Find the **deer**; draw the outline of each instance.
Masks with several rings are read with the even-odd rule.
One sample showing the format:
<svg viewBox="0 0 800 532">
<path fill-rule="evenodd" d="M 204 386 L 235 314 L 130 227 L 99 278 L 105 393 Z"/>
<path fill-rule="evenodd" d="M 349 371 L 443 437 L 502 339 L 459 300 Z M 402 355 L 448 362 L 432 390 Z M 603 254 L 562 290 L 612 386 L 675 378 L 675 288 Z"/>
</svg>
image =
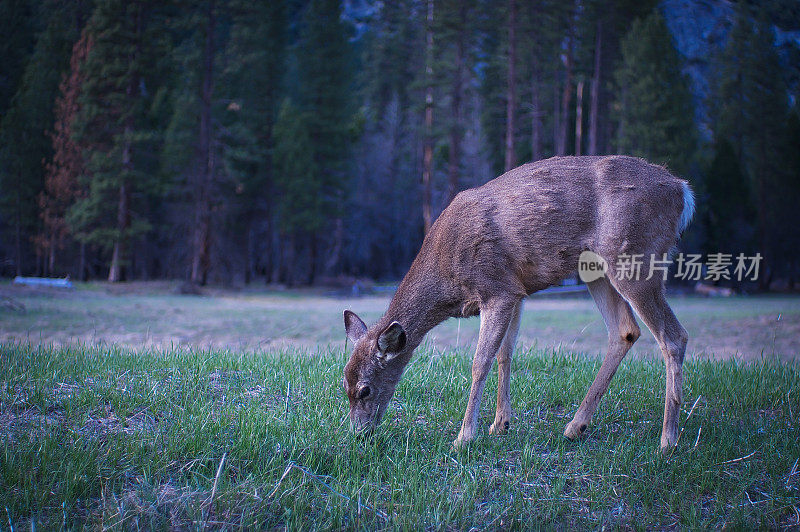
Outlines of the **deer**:
<svg viewBox="0 0 800 532">
<path fill-rule="evenodd" d="M 493 362 L 497 358 L 498 382 L 496 412 L 488 433 L 495 435 L 507 433 L 511 421 L 510 378 L 511 361 L 519 329 L 523 301 L 528 295 L 560 283 L 577 271 L 580 254 L 589 250 L 606 261 L 606 274 L 586 284 L 608 330 L 607 350 L 597 374 L 563 434 L 572 441 L 582 437 L 622 360 L 641 335 L 634 310 L 655 337 L 666 367 L 666 393 L 660 448 L 664 454 L 677 444 L 679 415 L 682 398 L 683 363 L 688 335 L 665 299 L 665 275 L 642 276 L 617 275 L 619 256 L 668 257 L 690 222 L 694 211 L 694 197 L 690 185 L 664 168 L 635 157 L 618 155 L 556 157 L 522 165 L 478 187 L 461 191 L 441 213 L 424 238 L 420 250 L 394 294 L 383 317 L 369 327 L 352 311 L 344 310 L 345 334 L 354 347 L 345 367 L 342 384 L 349 402 L 350 427 L 357 433 L 370 434 L 380 422 L 415 349 L 431 329 L 448 318 L 480 316 L 480 327 L 471 370 L 472 380 L 461 428 L 453 444 L 458 450 L 476 438 L 481 397 Z"/>
</svg>

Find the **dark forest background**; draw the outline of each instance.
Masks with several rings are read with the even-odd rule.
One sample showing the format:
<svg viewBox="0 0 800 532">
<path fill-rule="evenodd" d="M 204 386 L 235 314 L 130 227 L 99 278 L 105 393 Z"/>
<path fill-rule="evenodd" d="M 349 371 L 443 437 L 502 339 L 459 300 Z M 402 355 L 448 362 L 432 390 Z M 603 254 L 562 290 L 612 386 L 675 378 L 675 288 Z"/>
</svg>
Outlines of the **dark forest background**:
<svg viewBox="0 0 800 532">
<path fill-rule="evenodd" d="M 383 280 L 400 278 L 416 254 L 426 229 L 457 192 L 482 183 L 519 164 L 555 155 L 624 153 L 645 157 L 690 180 L 698 195 L 698 213 L 681 247 L 697 252 L 762 253 L 767 267 L 762 286 L 797 284 L 800 267 L 800 4 L 795 0 L 752 2 L 665 0 L 541 0 L 290 0 L 282 1 L 198 0 L 0 0 L 0 273 L 122 280 L 180 278 L 197 284 L 265 282 L 298 285 L 362 277 Z"/>
</svg>

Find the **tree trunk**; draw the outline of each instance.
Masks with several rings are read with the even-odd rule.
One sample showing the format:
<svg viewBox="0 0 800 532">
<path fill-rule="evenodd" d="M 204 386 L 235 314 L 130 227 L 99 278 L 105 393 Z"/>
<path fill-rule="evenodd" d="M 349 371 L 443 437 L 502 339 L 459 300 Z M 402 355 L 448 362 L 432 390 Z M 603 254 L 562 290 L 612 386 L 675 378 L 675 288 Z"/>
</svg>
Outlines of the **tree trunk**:
<svg viewBox="0 0 800 532">
<path fill-rule="evenodd" d="M 532 162 L 543 159 L 542 146 L 542 133 L 543 128 L 542 119 L 540 87 L 538 58 L 534 57 L 533 62 L 531 85 L 532 124 L 531 145 L 531 156 Z"/>
<path fill-rule="evenodd" d="M 427 0 L 426 54 L 426 72 L 427 84 L 425 92 L 425 105 L 423 159 L 423 214 L 424 230 L 426 235 L 432 226 L 432 194 L 431 190 L 432 184 L 433 142 L 433 54 L 433 34 L 434 0 Z"/>
<path fill-rule="evenodd" d="M 206 193 L 203 193 L 196 212 L 194 237 L 193 246 L 193 256 L 191 276 L 191 282 L 198 285 L 206 285 L 210 261 L 209 249 L 210 245 L 210 210 L 209 201 Z"/>
<path fill-rule="evenodd" d="M 516 126 L 515 122 L 516 114 L 516 4 L 516 0 L 509 0 L 508 35 L 509 41 L 508 58 L 506 106 L 505 158 L 504 164 L 505 172 L 516 166 L 516 157 L 514 149 L 514 137 Z"/>
<path fill-rule="evenodd" d="M 282 268 L 284 253 L 283 239 L 278 228 L 277 216 L 274 212 L 269 216 L 270 222 L 269 230 L 270 234 L 270 271 L 268 281 L 270 283 L 278 283 L 282 282 Z"/>
<path fill-rule="evenodd" d="M 448 203 L 454 198 L 458 190 L 463 122 L 462 117 L 464 45 L 464 29 L 466 25 L 466 0 L 459 0 L 459 23 L 456 44 L 455 70 L 451 100 L 451 119 L 448 176 Z"/>
<path fill-rule="evenodd" d="M 197 159 L 197 180 L 195 194 L 195 223 L 191 277 L 191 283 L 205 286 L 210 265 L 210 239 L 211 219 L 210 190 L 214 169 L 214 160 L 211 143 L 212 132 L 211 109 L 213 90 L 213 69 L 215 45 L 214 36 L 216 24 L 215 1 L 211 0 L 208 5 L 206 21 L 206 32 L 203 53 L 203 74 L 201 86 L 201 104 Z"/>
<path fill-rule="evenodd" d="M 128 234 L 131 224 L 130 200 L 131 194 L 129 181 L 133 168 L 133 146 L 134 116 L 128 115 L 123 132 L 124 138 L 122 150 L 122 167 L 120 179 L 118 208 L 117 215 L 117 234 L 113 246 L 112 258 L 109 270 L 108 282 L 119 282 L 125 279 L 125 271 L 124 267 L 126 259 Z M 141 52 L 141 41 L 143 26 L 143 15 L 141 7 L 135 13 L 135 20 L 137 43 L 134 56 L 129 58 L 132 64 L 135 64 L 136 58 Z M 130 78 L 126 91 L 127 97 L 132 103 L 139 92 L 140 75 L 139 71 L 134 71 Z"/>
<path fill-rule="evenodd" d="M 243 251 L 244 249 L 244 269 L 243 276 L 245 285 L 249 285 L 252 279 L 253 272 L 252 263 L 252 258 L 254 254 L 253 249 L 253 237 L 252 239 L 254 214 L 248 211 L 247 216 L 246 214 L 247 220 L 245 227 L 244 242 Z"/>
<path fill-rule="evenodd" d="M 622 154 L 622 140 L 625 136 L 626 130 L 626 122 L 624 118 L 618 121 L 617 130 L 615 133 L 616 137 L 616 146 L 615 150 L 617 154 Z M 619 94 L 620 105 L 623 118 L 625 115 L 625 110 L 627 107 L 627 91 L 625 87 L 622 87 Z"/>
<path fill-rule="evenodd" d="M 598 155 L 598 143 L 599 96 L 601 73 L 602 22 L 598 18 L 596 34 L 596 41 L 594 53 L 594 69 L 591 83 L 590 94 L 589 130 L 588 147 L 588 155 Z"/>
<path fill-rule="evenodd" d="M 762 135 L 759 144 L 759 149 L 760 163 L 754 173 L 756 177 L 756 187 L 757 231 L 757 236 L 759 243 L 759 247 L 763 252 L 767 260 L 775 260 L 775 255 L 768 241 L 767 230 L 767 210 L 765 178 L 765 171 L 766 151 L 764 143 L 767 136 L 762 127 Z M 771 281 L 771 276 L 761 275 L 759 281 L 759 288 L 764 291 L 769 290 L 769 286 Z M 772 273 L 776 269 L 772 267 Z"/>
<path fill-rule="evenodd" d="M 86 243 L 81 241 L 79 251 L 79 269 L 78 276 L 79 280 L 86 282 L 88 278 L 86 262 Z"/>
<path fill-rule="evenodd" d="M 576 104 L 575 140 L 575 155 L 579 156 L 581 155 L 582 139 L 583 108 L 583 94 L 584 82 L 581 78 L 577 85 Z"/>
<path fill-rule="evenodd" d="M 565 155 L 567 148 L 569 113 L 573 89 L 572 90 L 573 76 L 574 30 L 574 15 L 570 14 L 569 28 L 566 46 L 566 53 L 564 63 L 564 83 L 561 100 L 559 132 L 556 153 L 558 155 Z"/>
<path fill-rule="evenodd" d="M 132 169 L 132 151 L 131 140 L 133 128 L 129 122 L 124 131 L 125 139 L 122 154 L 122 176 L 119 191 L 117 218 L 117 235 L 113 247 L 112 258 L 108 278 L 108 282 L 119 282 L 124 280 L 124 272 L 123 268 L 126 255 L 126 243 L 127 235 L 130 225 L 130 193 L 127 178 Z M 133 88 L 129 86 L 128 92 L 132 97 Z"/>
<path fill-rule="evenodd" d="M 56 238 L 54 234 L 51 234 L 49 244 L 48 252 L 47 275 L 54 276 L 55 269 L 56 255 Z"/>
<path fill-rule="evenodd" d="M 332 247 L 328 253 L 328 258 L 325 262 L 324 267 L 325 274 L 334 276 L 341 272 L 341 251 L 344 238 L 344 224 L 341 217 L 337 217 L 334 221 L 333 242 Z"/>
<path fill-rule="evenodd" d="M 17 195 L 15 223 L 15 244 L 16 266 L 16 275 L 21 276 L 23 272 L 22 265 L 22 199 L 21 195 L 22 179 L 21 173 L 18 169 L 17 174 L 18 181 L 17 186 Z"/>
<path fill-rule="evenodd" d="M 554 152 L 557 156 L 560 152 L 559 143 L 560 135 L 559 137 L 560 125 L 560 106 L 559 85 L 557 82 L 553 84 L 553 107 L 554 111 L 553 128 L 553 140 Z"/>
<path fill-rule="evenodd" d="M 119 282 L 123 280 L 124 275 L 123 266 L 126 252 L 125 245 L 126 234 L 130 225 L 130 193 L 126 180 L 123 179 L 119 191 L 119 197 L 117 223 L 117 228 L 118 234 L 114 243 L 111 264 L 109 269 L 108 282 Z M 130 163 L 130 146 L 127 140 L 126 145 L 123 149 L 123 162 L 127 159 L 128 167 Z"/>
<path fill-rule="evenodd" d="M 309 236 L 309 274 L 307 282 L 309 286 L 313 285 L 316 279 L 317 273 L 318 251 L 318 238 L 314 233 Z"/>
<path fill-rule="evenodd" d="M 295 286 L 296 282 L 295 278 L 297 274 L 297 267 L 295 259 L 297 254 L 296 250 L 297 246 L 296 242 L 297 240 L 295 230 L 290 235 L 285 247 L 284 259 L 282 262 L 282 271 L 284 279 L 284 283 L 289 287 Z"/>
</svg>

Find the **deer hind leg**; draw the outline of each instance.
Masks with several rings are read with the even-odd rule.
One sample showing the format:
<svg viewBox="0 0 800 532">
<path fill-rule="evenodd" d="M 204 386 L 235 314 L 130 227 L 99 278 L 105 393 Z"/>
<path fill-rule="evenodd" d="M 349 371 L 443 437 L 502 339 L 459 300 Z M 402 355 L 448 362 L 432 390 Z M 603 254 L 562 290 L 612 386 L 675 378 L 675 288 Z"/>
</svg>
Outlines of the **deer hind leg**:
<svg viewBox="0 0 800 532">
<path fill-rule="evenodd" d="M 631 347 L 640 336 L 640 331 L 630 306 L 620 295 L 607 278 L 604 277 L 587 284 L 589 290 L 602 315 L 608 331 L 608 349 L 600 369 L 572 420 L 566 427 L 564 433 L 567 438 L 576 439 L 582 436 L 621 362 Z"/>
<path fill-rule="evenodd" d="M 519 301 L 514 308 L 512 316 L 502 344 L 497 354 L 498 368 L 498 378 L 497 403 L 495 419 L 489 430 L 489 434 L 505 434 L 508 430 L 512 414 L 510 402 L 510 377 L 511 361 L 519 329 L 522 309 L 522 301 Z"/>
<path fill-rule="evenodd" d="M 682 368 L 688 337 L 686 330 L 680 324 L 666 300 L 663 281 L 654 278 L 652 282 L 630 282 L 626 285 L 620 286 L 621 292 L 628 300 L 653 334 L 659 345 L 666 367 L 666 382 L 665 405 L 660 447 L 662 452 L 667 453 L 677 442 L 679 414 L 683 397 L 682 388 L 683 373 Z"/>
<path fill-rule="evenodd" d="M 481 323 L 477 347 L 472 366 L 472 382 L 468 402 L 461 429 L 457 438 L 454 442 L 454 446 L 458 448 L 475 438 L 480 402 L 488 373 L 505 337 L 516 306 L 520 302 L 516 299 L 494 299 L 481 306 Z"/>
</svg>

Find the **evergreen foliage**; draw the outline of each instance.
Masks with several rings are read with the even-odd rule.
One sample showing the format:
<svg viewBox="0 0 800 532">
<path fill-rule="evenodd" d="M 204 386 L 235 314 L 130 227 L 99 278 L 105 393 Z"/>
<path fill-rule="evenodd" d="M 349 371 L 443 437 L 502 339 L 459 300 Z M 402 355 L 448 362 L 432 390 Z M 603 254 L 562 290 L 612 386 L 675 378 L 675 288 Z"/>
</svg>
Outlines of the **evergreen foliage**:
<svg viewBox="0 0 800 532">
<path fill-rule="evenodd" d="M 281 228 L 286 235 L 298 232 L 314 233 L 324 228 L 324 184 L 318 164 L 315 158 L 312 123 L 307 112 L 302 111 L 288 98 L 281 104 L 274 130 L 275 141 L 274 154 L 274 161 L 276 173 L 276 188 L 280 193 L 278 207 L 278 217 Z"/>
<path fill-rule="evenodd" d="M 14 242 L 10 256 L 18 275 L 26 271 L 41 271 L 41 262 L 34 259 L 34 236 L 39 233 L 41 222 L 39 211 L 38 198 L 44 187 L 45 161 L 52 157 L 52 147 L 49 135 L 54 123 L 54 106 L 62 73 L 67 67 L 73 42 L 77 39 L 77 29 L 80 24 L 83 6 L 81 2 L 64 2 L 49 0 L 40 6 L 42 12 L 37 12 L 47 23 L 37 36 L 34 49 L 26 64 L 13 97 L 0 123 L 0 212 L 6 238 Z"/>
<path fill-rule="evenodd" d="M 619 121 L 617 147 L 619 152 L 639 156 L 659 164 L 664 164 L 680 175 L 687 175 L 695 150 L 695 133 L 691 95 L 687 80 L 681 71 L 680 59 L 672 43 L 672 38 L 660 13 L 654 9 L 645 19 L 637 19 L 621 43 L 621 62 L 614 75 L 619 96 L 615 106 Z"/>
<path fill-rule="evenodd" d="M 394 280 L 404 273 L 420 246 L 426 228 L 459 190 L 486 182 L 508 166 L 555 155 L 628 153 L 646 158 L 691 179 L 698 194 L 698 216 L 682 244 L 696 251 L 762 252 L 766 258 L 764 288 L 772 279 L 794 283 L 800 272 L 800 236 L 794 208 L 800 198 L 796 99 L 800 82 L 797 8 L 788 0 L 763 4 L 711 2 L 716 21 L 706 58 L 690 57 L 671 2 L 639 1 L 399 0 L 395 2 L 350 2 L 327 0 L 158 2 L 110 0 L 0 1 L 3 66 L 0 76 L 0 273 L 102 277 L 115 281 L 152 277 L 185 278 L 195 283 L 265 282 L 293 284 L 362 276 Z"/>
<path fill-rule="evenodd" d="M 80 111 L 74 125 L 76 138 L 85 149 L 86 173 L 81 181 L 87 192 L 70 209 L 69 218 L 78 240 L 96 245 L 102 250 L 113 251 L 109 271 L 109 280 L 115 281 L 124 278 L 124 268 L 129 265 L 129 248 L 132 239 L 145 233 L 151 227 L 139 203 L 153 186 L 153 174 L 147 170 L 152 164 L 155 140 L 147 116 L 155 85 L 149 77 L 155 61 L 159 31 L 154 25 L 153 4 L 149 2 L 128 2 L 124 0 L 109 0 L 98 3 L 87 24 L 86 33 L 93 43 L 83 68 L 84 81 L 80 99 Z"/>
<path fill-rule="evenodd" d="M 299 106 L 306 116 L 310 133 L 311 156 L 320 175 L 322 204 L 327 211 L 309 214 L 321 217 L 327 212 L 338 216 L 341 212 L 341 196 L 346 184 L 346 168 L 353 131 L 352 64 L 353 58 L 349 43 L 349 29 L 342 20 L 340 0 L 311 0 L 304 15 L 298 45 L 295 53 L 299 72 Z"/>
<path fill-rule="evenodd" d="M 36 31 L 33 4 L 28 0 L 5 0 L 0 3 L 0 34 L 4 38 L 0 42 L 0 55 L 3 61 L 3 67 L 0 71 L 0 115 L 3 115 L 10 104 L 34 44 Z"/>
<path fill-rule="evenodd" d="M 42 231 L 36 240 L 41 253 L 47 257 L 45 273 L 54 276 L 56 251 L 63 249 L 66 239 L 71 232 L 66 217 L 68 211 L 81 194 L 80 179 L 86 172 L 83 156 L 83 147 L 77 142 L 72 130 L 80 110 L 79 99 L 84 80 L 83 70 L 92 42 L 85 31 L 73 48 L 69 69 L 64 75 L 59 87 L 59 95 L 56 100 L 55 113 L 55 123 L 51 136 L 53 147 L 53 161 L 47 162 L 44 189 L 38 198 L 43 226 Z"/>
<path fill-rule="evenodd" d="M 720 55 L 717 65 L 716 94 L 714 102 L 715 130 L 718 138 L 728 139 L 734 147 L 737 161 L 748 177 L 755 213 L 756 243 L 773 268 L 787 240 L 796 239 L 798 225 L 789 221 L 795 219 L 795 206 L 788 206 L 784 200 L 793 193 L 786 185 L 797 180 L 785 163 L 789 154 L 797 151 L 797 146 L 787 142 L 786 128 L 789 117 L 788 90 L 780 71 L 780 63 L 775 45 L 774 28 L 767 18 L 768 8 L 764 5 L 753 11 L 745 4 L 737 6 L 735 22 L 726 46 Z M 749 198 L 743 195 L 740 202 L 745 203 Z M 769 282 L 769 276 L 764 276 L 763 283 Z"/>
<path fill-rule="evenodd" d="M 708 253 L 722 252 L 727 253 L 741 252 L 753 250 L 753 207 L 750 201 L 750 185 L 737 159 L 734 146 L 725 139 L 716 142 L 713 159 L 705 175 L 703 201 L 705 208 L 706 219 L 708 233 L 706 249 Z"/>
</svg>

